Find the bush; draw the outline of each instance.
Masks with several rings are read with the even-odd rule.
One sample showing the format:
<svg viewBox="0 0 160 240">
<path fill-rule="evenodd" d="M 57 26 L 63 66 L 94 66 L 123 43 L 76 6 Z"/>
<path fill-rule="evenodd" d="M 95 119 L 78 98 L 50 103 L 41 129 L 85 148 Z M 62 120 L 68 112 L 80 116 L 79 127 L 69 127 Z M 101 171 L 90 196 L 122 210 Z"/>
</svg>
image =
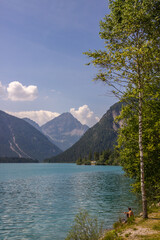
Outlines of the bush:
<svg viewBox="0 0 160 240">
<path fill-rule="evenodd" d="M 136 221 L 135 220 L 134 216 L 132 216 L 128 218 L 127 221 L 128 224 L 132 224 Z"/>
<path fill-rule="evenodd" d="M 108 232 L 107 232 L 104 238 L 102 239 L 105 240 L 121 240 L 121 237 L 118 237 L 117 232 L 116 234 L 115 230 L 113 230 Z"/>
<path fill-rule="evenodd" d="M 113 224 L 113 228 L 116 229 L 117 229 L 123 226 L 123 222 L 125 222 L 120 218 L 119 217 L 119 221 L 118 221 Z"/>
<path fill-rule="evenodd" d="M 97 218 L 91 218 L 88 213 L 87 211 L 83 210 L 78 214 L 76 216 L 74 222 L 74 224 L 69 232 L 67 238 L 64 240 L 98 240 L 102 234 L 102 224 L 99 226 Z"/>
</svg>

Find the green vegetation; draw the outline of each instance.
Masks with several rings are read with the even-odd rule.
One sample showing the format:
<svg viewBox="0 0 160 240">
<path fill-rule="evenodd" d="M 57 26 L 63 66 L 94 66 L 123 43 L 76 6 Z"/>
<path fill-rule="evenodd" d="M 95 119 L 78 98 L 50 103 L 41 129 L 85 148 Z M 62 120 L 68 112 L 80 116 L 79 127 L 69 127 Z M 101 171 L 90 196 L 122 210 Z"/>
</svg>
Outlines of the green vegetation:
<svg viewBox="0 0 160 240">
<path fill-rule="evenodd" d="M 156 206 L 151 208 L 150 211 L 148 219 L 143 219 L 142 217 L 138 216 L 133 219 L 128 219 L 127 223 L 122 223 L 122 221 L 121 219 L 113 225 L 114 229 L 115 230 L 107 231 L 105 234 L 104 232 L 104 237 L 101 238 L 101 240 L 108 240 L 110 239 L 115 240 L 119 239 L 124 240 L 131 239 L 142 240 L 159 240 L 160 238 L 160 225 L 159 221 L 160 217 L 160 207 Z M 112 236 L 111 237 L 111 238 L 108 237 Z"/>
<path fill-rule="evenodd" d="M 104 151 L 100 153 L 98 152 L 94 152 L 93 157 L 91 152 L 90 151 L 89 155 L 83 158 L 81 158 L 81 157 L 77 159 L 76 164 L 79 165 L 120 165 L 119 159 L 119 155 L 117 151 L 116 150 L 112 151 L 114 150 L 104 150 Z"/>
<path fill-rule="evenodd" d="M 160 160 L 158 156 L 159 149 L 160 123 L 159 119 L 160 91 L 160 69 L 159 65 L 160 61 L 160 17 L 159 13 L 160 7 L 159 0 L 125 0 L 110 0 L 110 14 L 106 15 L 103 21 L 100 22 L 100 37 L 105 41 L 105 50 L 93 51 L 86 52 L 85 54 L 92 58 L 91 63 L 100 68 L 95 80 L 100 80 L 112 87 L 113 93 L 121 99 L 126 104 L 123 108 L 120 119 L 123 120 L 123 127 L 119 133 L 119 138 L 118 142 L 120 151 L 120 156 L 123 161 L 122 163 L 128 176 L 133 177 L 136 182 L 133 189 L 137 192 L 141 192 L 142 198 L 143 214 L 143 218 L 147 218 L 147 200 L 151 195 L 158 199 L 160 195 Z M 152 190 L 150 186 L 154 186 Z"/>
<path fill-rule="evenodd" d="M 76 216 L 74 222 L 74 224 L 69 232 L 67 238 L 66 236 L 66 240 L 98 240 L 102 234 L 102 223 L 99 227 L 97 218 L 93 218 L 89 216 L 88 212 L 84 210 L 80 211 Z"/>
<path fill-rule="evenodd" d="M 115 231 L 119 230 L 119 229 L 124 227 L 124 225 L 125 227 L 127 223 L 127 226 L 131 225 L 135 223 L 135 218 L 136 217 L 132 216 L 131 217 L 126 220 L 128 221 L 125 221 L 125 226 L 124 223 L 124 219 L 121 219 L 121 218 L 116 222 L 113 224 L 113 229 L 114 227 Z"/>
<path fill-rule="evenodd" d="M 160 113 L 160 109 L 158 106 L 158 101 L 153 98 L 146 102 L 143 111 L 143 135 L 144 165 L 145 184 L 147 200 L 150 202 L 160 202 L 160 154 L 159 156 L 160 148 L 159 140 L 160 132 L 160 124 L 159 119 Z M 119 148 L 120 158 L 121 163 L 127 175 L 135 180 L 133 185 L 133 190 L 139 193 L 141 189 L 140 178 L 140 166 L 138 148 L 139 150 L 138 141 L 138 124 L 137 109 L 133 108 L 132 103 L 131 105 L 126 107 L 122 110 L 120 118 L 122 118 L 125 124 L 124 127 L 119 130 L 118 144 Z"/>
<path fill-rule="evenodd" d="M 152 229 L 155 230 L 160 231 L 160 224 L 157 224 L 153 225 Z"/>
<path fill-rule="evenodd" d="M 87 212 L 83 210 L 78 213 L 75 218 L 74 223 L 72 227 L 67 236 L 66 240 L 125 240 L 130 239 L 143 240 L 141 239 L 150 240 L 159 240 L 160 238 L 160 225 L 159 221 L 160 217 L 160 208 L 159 204 L 152 206 L 149 211 L 149 215 L 148 219 L 144 219 L 140 216 L 129 218 L 125 224 L 120 218 L 115 224 L 114 222 L 113 228 L 115 229 L 110 230 L 106 230 L 102 231 L 102 223 L 100 226 L 98 223 L 97 218 L 92 218 Z"/>
<path fill-rule="evenodd" d="M 102 239 L 105 240 L 120 240 L 123 238 L 119 237 L 118 236 L 118 235 L 115 230 L 111 230 L 113 231 L 110 231 L 106 233 L 104 238 Z"/>
<path fill-rule="evenodd" d="M 115 117 L 119 115 L 121 109 L 122 103 L 119 103 L 119 102 L 110 107 L 110 108 L 104 115 L 98 123 L 91 128 L 87 130 L 85 134 L 81 137 L 79 141 L 75 143 L 72 147 L 66 150 L 66 151 L 59 155 L 45 160 L 45 162 L 73 162 L 75 163 L 78 158 L 88 158 L 90 152 L 92 153 L 97 152 L 101 153 L 107 149 L 113 150 L 117 137 L 117 131 L 119 127 L 119 123 L 115 123 L 114 121 Z"/>
</svg>

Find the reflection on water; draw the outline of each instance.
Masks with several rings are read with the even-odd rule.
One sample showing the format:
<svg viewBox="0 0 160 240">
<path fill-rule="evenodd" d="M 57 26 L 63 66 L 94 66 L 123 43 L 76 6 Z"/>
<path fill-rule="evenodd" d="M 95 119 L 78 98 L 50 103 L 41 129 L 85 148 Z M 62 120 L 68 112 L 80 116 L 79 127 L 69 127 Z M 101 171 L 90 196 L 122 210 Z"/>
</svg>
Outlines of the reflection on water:
<svg viewBox="0 0 160 240">
<path fill-rule="evenodd" d="M 87 209 L 90 214 L 98 216 L 99 220 L 103 220 L 105 228 L 111 227 L 114 222 L 126 211 L 128 206 L 132 206 L 135 211 L 138 210 L 138 207 L 135 196 L 129 192 L 129 180 L 124 177 L 121 167 L 103 166 L 78 166 L 74 164 L 0 164 L 0 239 L 12 239 L 16 240 L 29 239 L 48 239 L 59 240 L 64 239 L 71 225 L 76 213 L 81 209 Z"/>
</svg>

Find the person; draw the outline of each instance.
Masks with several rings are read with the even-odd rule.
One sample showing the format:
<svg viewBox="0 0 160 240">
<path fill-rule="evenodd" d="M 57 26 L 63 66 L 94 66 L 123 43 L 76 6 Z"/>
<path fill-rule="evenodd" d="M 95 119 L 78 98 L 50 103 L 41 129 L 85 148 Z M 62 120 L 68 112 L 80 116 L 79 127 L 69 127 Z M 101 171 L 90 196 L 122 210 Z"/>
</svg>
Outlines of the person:
<svg viewBox="0 0 160 240">
<path fill-rule="evenodd" d="M 128 212 L 124 212 L 125 215 L 126 213 L 127 218 L 131 218 L 129 217 L 134 216 L 134 214 L 132 210 L 130 209 L 132 208 L 128 208 L 129 211 Z"/>
</svg>

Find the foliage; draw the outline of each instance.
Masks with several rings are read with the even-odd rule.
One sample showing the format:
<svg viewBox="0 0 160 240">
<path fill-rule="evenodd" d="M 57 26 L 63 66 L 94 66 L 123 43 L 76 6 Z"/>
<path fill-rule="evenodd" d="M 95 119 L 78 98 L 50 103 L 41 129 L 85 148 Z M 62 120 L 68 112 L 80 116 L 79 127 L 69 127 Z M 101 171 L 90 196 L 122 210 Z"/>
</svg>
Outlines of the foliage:
<svg viewBox="0 0 160 240">
<path fill-rule="evenodd" d="M 120 238 L 121 239 L 134 239 L 136 234 L 136 239 L 160 240 L 160 227 L 159 223 L 160 213 L 160 209 L 159 204 L 153 204 L 151 208 L 150 209 L 149 219 L 145 220 L 140 217 L 141 216 L 135 217 L 135 221 L 130 222 L 122 223 L 123 221 L 121 219 L 117 222 L 114 224 L 114 232 L 113 231 L 113 230 L 108 232 L 106 234 L 110 236 L 110 232 L 111 232 L 111 237 L 113 238 L 102 238 L 102 240 L 111 239 L 117 239 L 114 235 L 112 236 L 113 232 L 114 233 L 115 231 L 118 236 L 116 237 L 125 236 Z M 153 232 L 154 229 L 157 232 Z M 140 228 L 142 231 L 139 231 Z M 143 232 L 143 229 L 144 230 L 146 231 Z M 142 235 L 145 234 L 147 235 Z M 147 228 L 147 232 L 146 230 Z"/>
<path fill-rule="evenodd" d="M 94 152 L 94 161 L 98 161 L 99 159 L 99 152 Z"/>
<path fill-rule="evenodd" d="M 84 157 L 83 160 L 81 157 L 79 158 L 78 159 L 76 162 L 77 165 L 91 165 L 91 160 L 88 158 Z"/>
<path fill-rule="evenodd" d="M 143 110 L 143 138 L 144 160 L 145 166 L 144 170 L 145 176 L 146 194 L 149 201 L 160 201 L 160 154 L 159 156 L 160 148 L 159 140 L 160 132 L 160 123 L 159 119 L 160 113 L 160 109 L 158 106 L 160 103 L 158 100 L 153 98 L 154 95 L 152 95 L 152 99 L 148 100 Z M 119 130 L 118 144 L 120 156 L 120 160 L 123 167 L 127 175 L 128 176 L 135 179 L 135 183 L 133 185 L 133 190 L 140 193 L 140 172 L 139 170 L 140 166 L 138 148 L 138 123 L 136 110 L 135 105 L 129 104 L 131 105 L 123 107 L 120 118 L 124 120 L 124 127 Z M 157 87 L 156 96 L 158 91 L 160 92 Z"/>
<path fill-rule="evenodd" d="M 120 164 L 119 159 L 119 155 L 117 151 L 115 150 L 105 150 L 101 152 L 102 153 L 96 152 L 94 154 L 94 159 L 90 158 L 90 155 L 83 158 L 81 158 L 81 157 L 77 159 L 76 164 L 79 165 L 91 165 L 93 160 L 95 163 L 95 165 L 118 165 Z"/>
<path fill-rule="evenodd" d="M 115 233 L 117 232 L 113 230 L 111 231 L 110 231 L 106 233 L 104 238 L 102 239 L 105 240 L 121 240 L 122 238 L 117 235 L 119 234 Z"/>
<path fill-rule="evenodd" d="M 135 220 L 134 216 L 132 216 L 127 219 L 127 224 L 130 225 L 134 223 L 135 221 Z"/>
<path fill-rule="evenodd" d="M 78 142 L 77 142 L 70 148 L 61 154 L 50 159 L 46 159 L 46 162 L 76 162 L 77 159 L 82 158 L 88 158 L 88 155 L 91 154 L 93 160 L 93 156 L 94 152 L 98 152 L 100 153 L 105 150 L 108 149 L 113 149 L 113 147 L 116 141 L 117 135 L 117 131 L 119 127 L 118 123 L 114 124 L 114 115 L 117 116 L 120 114 L 122 103 L 119 102 L 110 107 L 110 108 L 103 116 L 99 122 L 89 129 L 86 132 L 80 139 Z M 89 158 L 90 160 L 90 155 Z"/>
<path fill-rule="evenodd" d="M 143 0 L 139 1 L 135 0 L 126 1 L 122 0 L 117 0 L 113 1 L 110 1 L 110 7 L 111 13 L 105 16 L 104 21 L 100 21 L 100 36 L 105 42 L 105 50 L 99 50 L 91 53 L 91 51 L 84 53 L 93 59 L 91 63 L 100 68 L 99 72 L 94 80 L 101 80 L 114 88 L 113 93 L 117 96 L 124 96 L 129 90 L 131 94 L 138 93 L 138 82 L 139 78 L 138 71 L 141 70 L 141 80 L 145 84 L 149 85 L 153 79 L 157 78 L 157 71 L 159 71 L 159 32 L 160 28 L 159 23 L 159 0 Z"/>
<path fill-rule="evenodd" d="M 78 214 L 76 216 L 74 222 L 74 224 L 71 229 L 66 238 L 66 240 L 98 240 L 100 237 L 102 233 L 102 223 L 99 227 L 97 218 L 93 218 L 89 216 L 88 212 L 84 210 L 83 210 Z"/>
<path fill-rule="evenodd" d="M 128 156 L 123 160 L 124 168 L 129 176 L 137 178 L 135 190 L 139 190 L 141 184 L 142 201 L 143 205 L 143 217 L 147 218 L 147 204 L 145 186 L 148 181 L 147 190 L 147 194 L 149 187 L 149 178 L 156 186 L 154 191 L 158 190 L 157 182 L 159 178 L 156 170 L 151 171 L 154 174 L 149 177 L 149 172 L 150 166 L 146 163 L 152 162 L 151 166 L 157 166 L 159 171 L 159 162 L 157 152 L 159 148 L 158 143 L 158 135 L 155 131 L 159 126 L 159 120 L 155 123 L 152 119 L 151 115 L 147 116 L 147 112 L 154 112 L 152 102 L 156 103 L 155 115 L 158 116 L 157 111 L 157 107 L 159 107 L 160 67 L 159 68 L 160 58 L 160 17 L 159 12 L 160 8 L 160 4 L 159 0 L 110 0 L 110 14 L 106 15 L 103 21 L 99 22 L 101 27 L 100 36 L 105 42 L 105 49 L 102 51 L 90 51 L 85 54 L 92 58 L 91 63 L 100 69 L 95 79 L 103 81 L 112 87 L 112 92 L 124 102 L 126 102 L 126 106 L 123 112 L 126 119 L 129 118 L 123 125 L 123 131 L 119 132 L 124 136 L 125 140 L 130 140 L 125 142 L 120 140 L 119 144 L 121 151 L 121 156 Z M 156 134 L 155 140 L 154 138 L 152 134 Z M 151 140 L 147 137 L 151 135 Z M 128 164 L 124 163 L 126 159 Z"/>
<path fill-rule="evenodd" d="M 119 230 L 121 227 L 121 229 L 127 226 L 127 225 L 131 225 L 135 223 L 135 218 L 136 217 L 132 216 L 128 218 L 127 219 L 127 220 L 119 218 L 119 221 L 118 221 L 113 224 L 113 228 L 116 230 Z"/>
<path fill-rule="evenodd" d="M 123 226 L 123 221 L 120 217 L 119 221 L 115 222 L 113 225 L 113 227 L 115 230 Z"/>
</svg>

